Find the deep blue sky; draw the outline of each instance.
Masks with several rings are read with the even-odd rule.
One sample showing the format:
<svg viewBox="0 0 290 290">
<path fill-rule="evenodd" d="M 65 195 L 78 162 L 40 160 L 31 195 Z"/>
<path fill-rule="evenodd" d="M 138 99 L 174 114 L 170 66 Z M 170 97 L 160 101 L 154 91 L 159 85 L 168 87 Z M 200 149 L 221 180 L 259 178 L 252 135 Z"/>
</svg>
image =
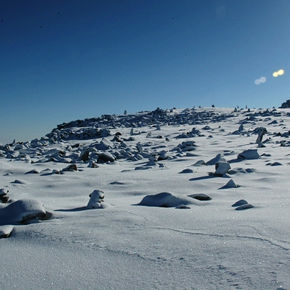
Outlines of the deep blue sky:
<svg viewBox="0 0 290 290">
<path fill-rule="evenodd" d="M 13 140 L 26 140 L 44 135 L 59 123 L 76 119 L 96 116 L 107 113 L 122 113 L 126 108 L 128 112 L 160 108 L 203 106 L 232 106 L 268 107 L 277 106 L 290 97 L 289 69 L 290 65 L 290 1 L 286 0 L 153 0 L 112 1 L 108 0 L 34 0 L 0 0 L 0 120 L 1 124 L 0 143 L 9 142 Z M 277 78 L 272 78 L 272 73 L 281 68 L 285 69 L 285 74 Z M 263 76 L 268 80 L 258 86 L 253 82 Z"/>
</svg>

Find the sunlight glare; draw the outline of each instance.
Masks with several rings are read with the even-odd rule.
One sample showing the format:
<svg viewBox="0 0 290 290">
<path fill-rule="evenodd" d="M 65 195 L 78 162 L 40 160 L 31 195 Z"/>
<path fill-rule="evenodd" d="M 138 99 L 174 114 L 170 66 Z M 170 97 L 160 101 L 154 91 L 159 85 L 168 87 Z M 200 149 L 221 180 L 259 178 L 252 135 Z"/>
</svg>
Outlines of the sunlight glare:
<svg viewBox="0 0 290 290">
<path fill-rule="evenodd" d="M 278 77 L 284 75 L 285 71 L 284 69 L 280 69 L 280 70 L 273 72 L 273 77 L 277 78 Z"/>
</svg>

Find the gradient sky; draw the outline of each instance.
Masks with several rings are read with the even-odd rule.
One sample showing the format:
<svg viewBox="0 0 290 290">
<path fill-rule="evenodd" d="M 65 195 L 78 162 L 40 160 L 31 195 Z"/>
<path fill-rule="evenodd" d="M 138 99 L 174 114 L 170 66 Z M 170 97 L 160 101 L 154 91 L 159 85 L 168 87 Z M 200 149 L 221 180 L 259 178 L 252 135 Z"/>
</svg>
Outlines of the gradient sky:
<svg viewBox="0 0 290 290">
<path fill-rule="evenodd" d="M 111 0 L 34 0 L 0 0 L 0 119 L 1 125 L 0 142 L 5 143 L 14 140 L 27 140 L 45 135 L 58 124 L 67 121 L 113 113 L 134 112 L 154 109 L 158 106 L 162 108 L 202 106 L 212 105 L 228 107 L 236 106 L 263 107 L 279 106 L 282 102 L 290 98 L 290 1 L 286 0 L 145 0 Z M 276 78 L 272 77 L 273 72 L 283 68 L 286 74 Z M 265 77 L 266 81 L 256 85 L 255 80 Z"/>
</svg>

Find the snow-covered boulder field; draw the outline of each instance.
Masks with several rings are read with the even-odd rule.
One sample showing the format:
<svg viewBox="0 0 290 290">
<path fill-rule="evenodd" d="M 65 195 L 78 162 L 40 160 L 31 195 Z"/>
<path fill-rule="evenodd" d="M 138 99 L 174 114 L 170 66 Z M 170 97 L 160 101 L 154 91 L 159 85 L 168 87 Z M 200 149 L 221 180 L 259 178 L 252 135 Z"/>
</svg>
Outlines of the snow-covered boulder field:
<svg viewBox="0 0 290 290">
<path fill-rule="evenodd" d="M 290 266 L 290 110 L 285 105 L 282 109 L 200 108 L 157 110 L 123 115 L 110 115 L 60 124 L 44 137 L 25 142 L 16 142 L 0 145 L 0 289 L 288 289 L 290 284 L 289 270 Z"/>
</svg>

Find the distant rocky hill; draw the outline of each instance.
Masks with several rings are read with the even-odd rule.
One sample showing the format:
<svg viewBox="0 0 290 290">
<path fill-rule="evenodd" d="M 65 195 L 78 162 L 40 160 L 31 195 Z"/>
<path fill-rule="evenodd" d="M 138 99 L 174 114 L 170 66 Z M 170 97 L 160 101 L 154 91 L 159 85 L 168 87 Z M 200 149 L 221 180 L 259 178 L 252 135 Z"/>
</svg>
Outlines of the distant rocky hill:
<svg viewBox="0 0 290 290">
<path fill-rule="evenodd" d="M 182 110 L 171 109 L 165 110 L 158 108 L 153 111 L 145 111 L 134 114 L 118 115 L 103 115 L 99 117 L 81 120 L 72 121 L 67 123 L 63 123 L 59 125 L 48 134 L 46 135 L 51 141 L 70 140 L 84 140 L 109 136 L 110 132 L 109 129 L 122 128 L 138 128 L 147 126 L 179 125 L 185 124 L 194 125 L 204 124 L 208 122 L 212 123 L 221 121 L 233 116 L 230 114 L 224 114 L 214 110 L 198 110 L 194 108 L 190 108 Z"/>
<path fill-rule="evenodd" d="M 290 100 L 288 100 L 283 103 L 282 104 L 280 108 L 290 108 Z"/>
<path fill-rule="evenodd" d="M 272 109 L 245 109 L 205 108 L 171 109 L 165 110 L 158 108 L 153 111 L 145 111 L 134 114 L 110 115 L 64 123 L 59 125 L 44 137 L 25 142 L 14 142 L 10 144 L 0 145 L 0 157 L 33 163 L 51 162 L 70 163 L 69 167 L 63 170 L 76 170 L 76 164 L 86 164 L 90 167 L 97 167 L 97 163 L 111 163 L 118 160 L 124 160 L 131 161 L 144 160 L 146 169 L 162 160 L 183 158 L 191 155 L 197 149 L 199 140 L 206 138 L 210 140 L 214 139 L 215 134 L 224 134 L 224 137 L 238 135 L 246 138 L 259 132 L 262 124 L 268 129 L 262 128 L 267 134 L 266 142 L 286 147 L 290 146 L 290 132 L 284 122 L 290 115 L 289 111 Z M 224 124 L 234 125 L 236 130 L 225 129 Z"/>
</svg>

